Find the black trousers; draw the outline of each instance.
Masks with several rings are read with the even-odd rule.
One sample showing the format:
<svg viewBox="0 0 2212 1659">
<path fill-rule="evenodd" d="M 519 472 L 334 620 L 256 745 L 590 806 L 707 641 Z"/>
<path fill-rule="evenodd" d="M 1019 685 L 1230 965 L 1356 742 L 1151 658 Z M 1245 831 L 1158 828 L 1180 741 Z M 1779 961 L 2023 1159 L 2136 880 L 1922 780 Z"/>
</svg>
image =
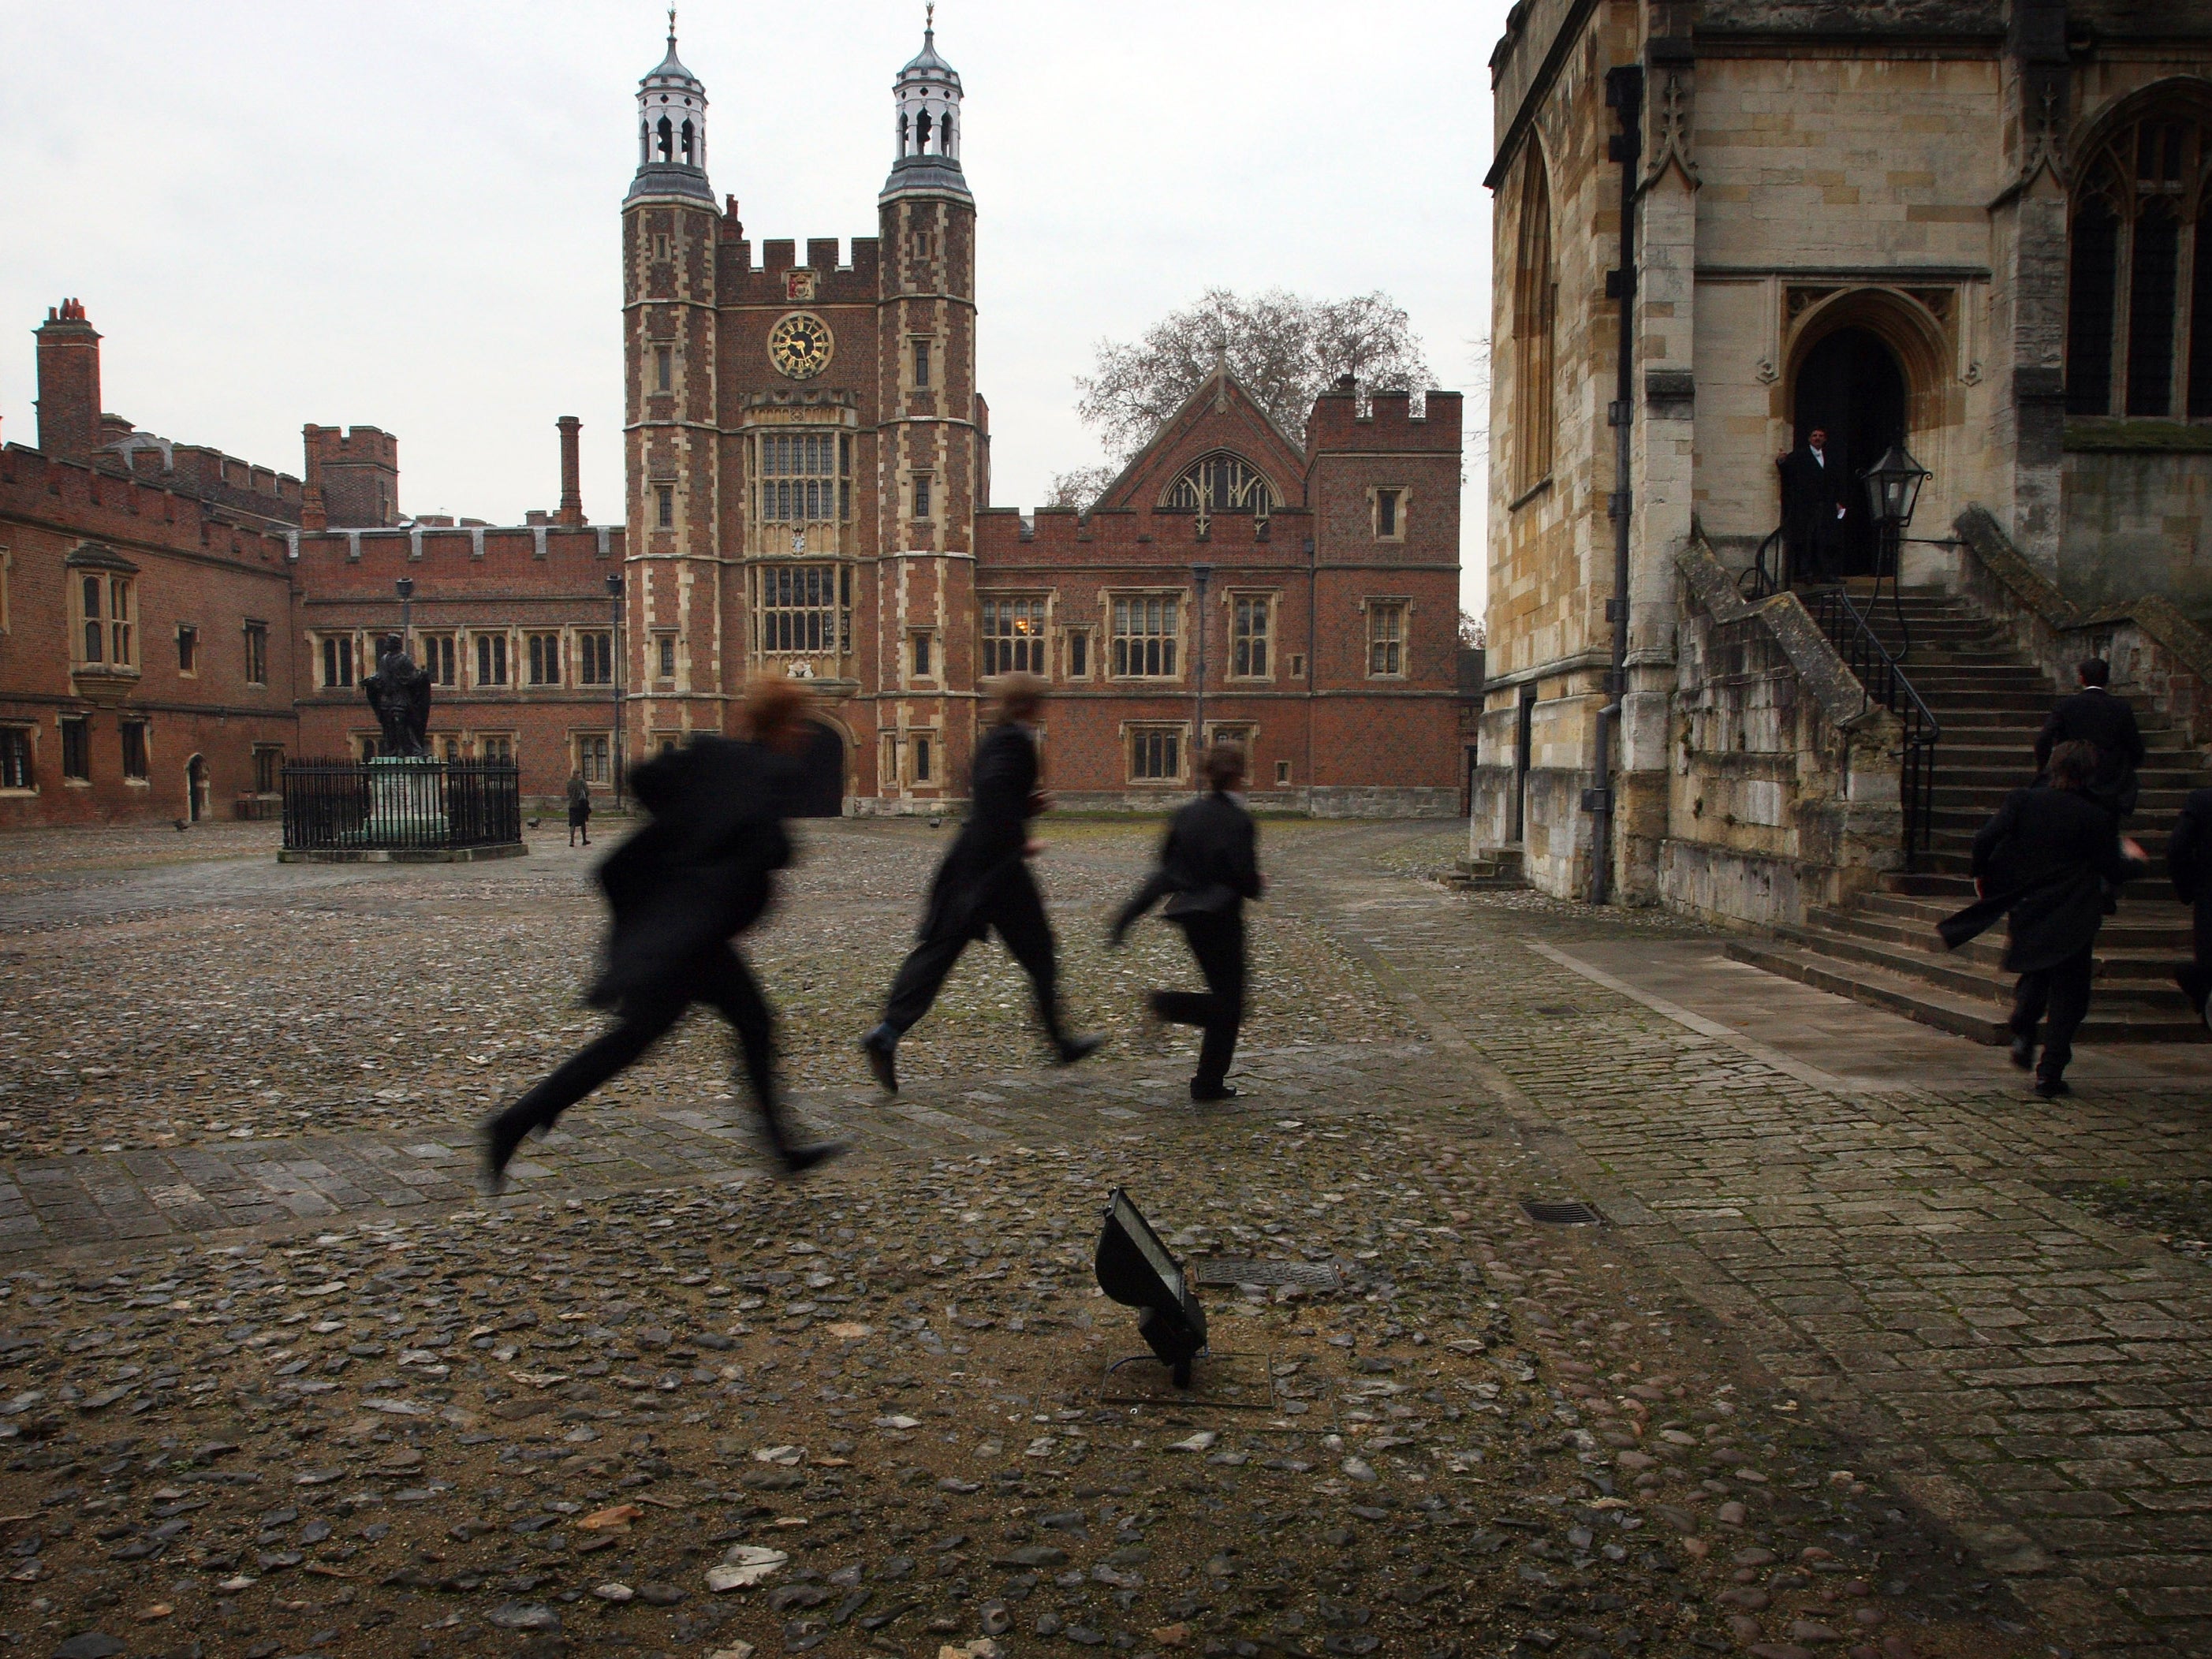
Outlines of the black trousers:
<svg viewBox="0 0 2212 1659">
<path fill-rule="evenodd" d="M 1233 1057 L 1243 1014 L 1247 974 L 1245 932 L 1242 917 L 1197 913 L 1168 918 L 1181 927 L 1208 988 L 1207 993 L 1159 992 L 1153 994 L 1151 1005 L 1164 1020 L 1201 1028 L 1204 1033 L 1194 1087 L 1212 1088 L 1222 1085 Z"/>
<path fill-rule="evenodd" d="M 976 919 L 988 933 L 995 933 L 1030 979 L 1040 1023 L 1055 1046 L 1064 1043 L 1065 1034 L 1057 994 L 1055 943 L 1040 892 L 1025 867 L 1002 878 L 989 908 Z M 962 933 L 923 939 L 905 958 L 888 994 L 883 1021 L 901 1035 L 926 1016 L 965 949 L 978 934 Z"/>
<path fill-rule="evenodd" d="M 2045 1024 L 2042 1054 L 2037 1067 L 2039 1077 L 2057 1079 L 2072 1056 L 2072 1039 L 2088 1011 L 2092 980 L 2093 946 L 2084 948 L 2051 968 L 2022 974 L 2016 986 L 2014 1009 L 2008 1025 L 2015 1036 L 2033 1041 L 2039 1024 Z"/>
<path fill-rule="evenodd" d="M 550 1127 L 561 1114 L 641 1058 L 696 1001 L 714 1008 L 732 1026 L 757 1107 L 775 1139 L 780 1136 L 780 1111 L 775 1083 L 774 1017 L 746 962 L 734 948 L 723 943 L 698 954 L 684 972 L 664 985 L 625 999 L 617 1024 L 554 1071 L 508 1110 L 524 1123 Z"/>
<path fill-rule="evenodd" d="M 2209 997 L 2212 997 L 2212 902 L 2199 901 L 2194 907 L 2193 932 L 2193 961 L 2179 968 L 2174 975 L 2199 1018 L 2204 1016 Z"/>
</svg>

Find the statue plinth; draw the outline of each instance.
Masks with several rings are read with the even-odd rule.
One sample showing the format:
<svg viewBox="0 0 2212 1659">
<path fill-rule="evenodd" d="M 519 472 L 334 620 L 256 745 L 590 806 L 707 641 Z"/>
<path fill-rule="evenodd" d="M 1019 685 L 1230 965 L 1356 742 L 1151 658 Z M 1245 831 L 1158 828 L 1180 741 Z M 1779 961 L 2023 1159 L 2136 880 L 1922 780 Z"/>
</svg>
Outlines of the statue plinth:
<svg viewBox="0 0 2212 1659">
<path fill-rule="evenodd" d="M 370 788 L 369 812 L 359 836 L 363 843 L 381 846 L 435 845 L 445 842 L 449 830 L 442 800 L 441 767 L 434 757 L 377 757 L 368 762 Z"/>
</svg>

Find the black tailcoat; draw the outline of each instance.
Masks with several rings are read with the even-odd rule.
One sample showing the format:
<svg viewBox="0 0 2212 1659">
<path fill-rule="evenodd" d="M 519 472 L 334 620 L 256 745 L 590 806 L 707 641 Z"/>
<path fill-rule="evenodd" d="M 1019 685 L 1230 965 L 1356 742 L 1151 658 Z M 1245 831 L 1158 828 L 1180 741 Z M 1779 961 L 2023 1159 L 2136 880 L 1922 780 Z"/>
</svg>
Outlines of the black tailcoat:
<svg viewBox="0 0 2212 1659">
<path fill-rule="evenodd" d="M 2194 906 L 2196 935 L 2200 956 L 2212 951 L 2212 788 L 2200 788 L 2187 795 L 2168 848 L 2168 872 L 2178 898 Z"/>
<path fill-rule="evenodd" d="M 2058 743 L 2076 740 L 2090 741 L 2098 750 L 2099 764 L 2087 793 L 2100 803 L 2124 817 L 2133 811 L 2138 794 L 2136 775 L 2147 752 L 2133 708 L 2125 699 L 2102 689 L 2087 689 L 2062 701 L 2048 718 L 2036 742 L 2035 753 L 2039 770 L 2047 766 L 2051 752 Z"/>
<path fill-rule="evenodd" d="M 1972 872 L 1990 895 L 1937 924 L 1947 947 L 1955 949 L 2005 917 L 2010 919 L 2004 969 L 2021 974 L 2051 968 L 2092 945 L 2105 915 L 2107 884 L 2117 885 L 2143 868 L 2121 849 L 2116 822 L 2111 813 L 2081 793 L 2051 787 L 2015 790 L 1973 839 Z"/>
<path fill-rule="evenodd" d="M 624 842 L 599 867 L 599 879 L 614 912 L 604 973 L 587 995 L 592 1005 L 607 1007 L 682 975 L 701 951 L 728 939 L 756 922 L 773 902 L 773 872 L 790 864 L 793 848 L 782 824 L 797 770 L 786 758 L 751 744 L 708 736 L 640 766 L 629 775 L 633 794 L 653 815 L 653 822 Z"/>
<path fill-rule="evenodd" d="M 1233 918 L 1241 916 L 1244 901 L 1259 899 L 1264 886 L 1257 866 L 1257 826 L 1248 811 L 1229 794 L 1214 791 L 1187 803 L 1175 813 L 1161 845 L 1155 872 L 1123 908 L 1113 927 L 1118 936 L 1164 896 L 1167 915 L 1209 915 Z"/>
<path fill-rule="evenodd" d="M 934 876 L 917 937 L 927 942 L 960 937 L 980 939 L 989 927 L 994 906 L 1008 884 L 1031 882 L 1024 854 L 1040 771 L 1034 735 L 1020 723 L 1006 722 L 993 727 L 978 744 L 973 761 L 970 813 Z"/>
</svg>

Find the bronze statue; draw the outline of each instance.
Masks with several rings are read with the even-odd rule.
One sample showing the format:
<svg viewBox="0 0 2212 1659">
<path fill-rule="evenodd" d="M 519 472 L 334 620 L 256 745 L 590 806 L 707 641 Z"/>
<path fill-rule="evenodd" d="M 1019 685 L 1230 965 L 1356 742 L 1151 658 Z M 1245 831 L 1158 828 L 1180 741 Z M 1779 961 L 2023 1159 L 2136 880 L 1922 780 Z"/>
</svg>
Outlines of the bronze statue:
<svg viewBox="0 0 2212 1659">
<path fill-rule="evenodd" d="M 382 638 L 375 672 L 362 680 L 364 693 L 381 726 L 380 754 L 386 757 L 428 758 L 432 755 L 426 736 L 431 699 L 431 681 L 427 671 L 414 663 L 406 653 L 403 639 L 396 635 Z"/>
</svg>

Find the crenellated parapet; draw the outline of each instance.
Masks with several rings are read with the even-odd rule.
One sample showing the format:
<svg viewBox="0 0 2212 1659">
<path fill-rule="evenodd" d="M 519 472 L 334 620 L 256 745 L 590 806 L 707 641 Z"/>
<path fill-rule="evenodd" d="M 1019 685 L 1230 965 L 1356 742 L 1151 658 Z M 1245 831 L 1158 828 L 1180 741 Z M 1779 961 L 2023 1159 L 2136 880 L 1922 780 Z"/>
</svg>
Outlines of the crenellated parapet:
<svg viewBox="0 0 2212 1659">
<path fill-rule="evenodd" d="M 1360 412 L 1358 395 L 1350 387 L 1340 386 L 1320 396 L 1308 428 L 1309 453 L 1348 450 L 1459 453 L 1462 445 L 1463 399 L 1462 393 L 1432 389 L 1425 393 L 1423 413 L 1413 414 L 1411 395 L 1405 392 L 1378 391 L 1367 393 L 1367 411 Z"/>
<path fill-rule="evenodd" d="M 281 566 L 289 550 L 286 535 L 234 517 L 193 492 L 135 477 L 120 477 L 103 465 L 46 456 L 38 451 L 11 445 L 0 449 L 0 516 L 66 527 L 74 534 L 187 553 L 206 554 Z"/>
</svg>

